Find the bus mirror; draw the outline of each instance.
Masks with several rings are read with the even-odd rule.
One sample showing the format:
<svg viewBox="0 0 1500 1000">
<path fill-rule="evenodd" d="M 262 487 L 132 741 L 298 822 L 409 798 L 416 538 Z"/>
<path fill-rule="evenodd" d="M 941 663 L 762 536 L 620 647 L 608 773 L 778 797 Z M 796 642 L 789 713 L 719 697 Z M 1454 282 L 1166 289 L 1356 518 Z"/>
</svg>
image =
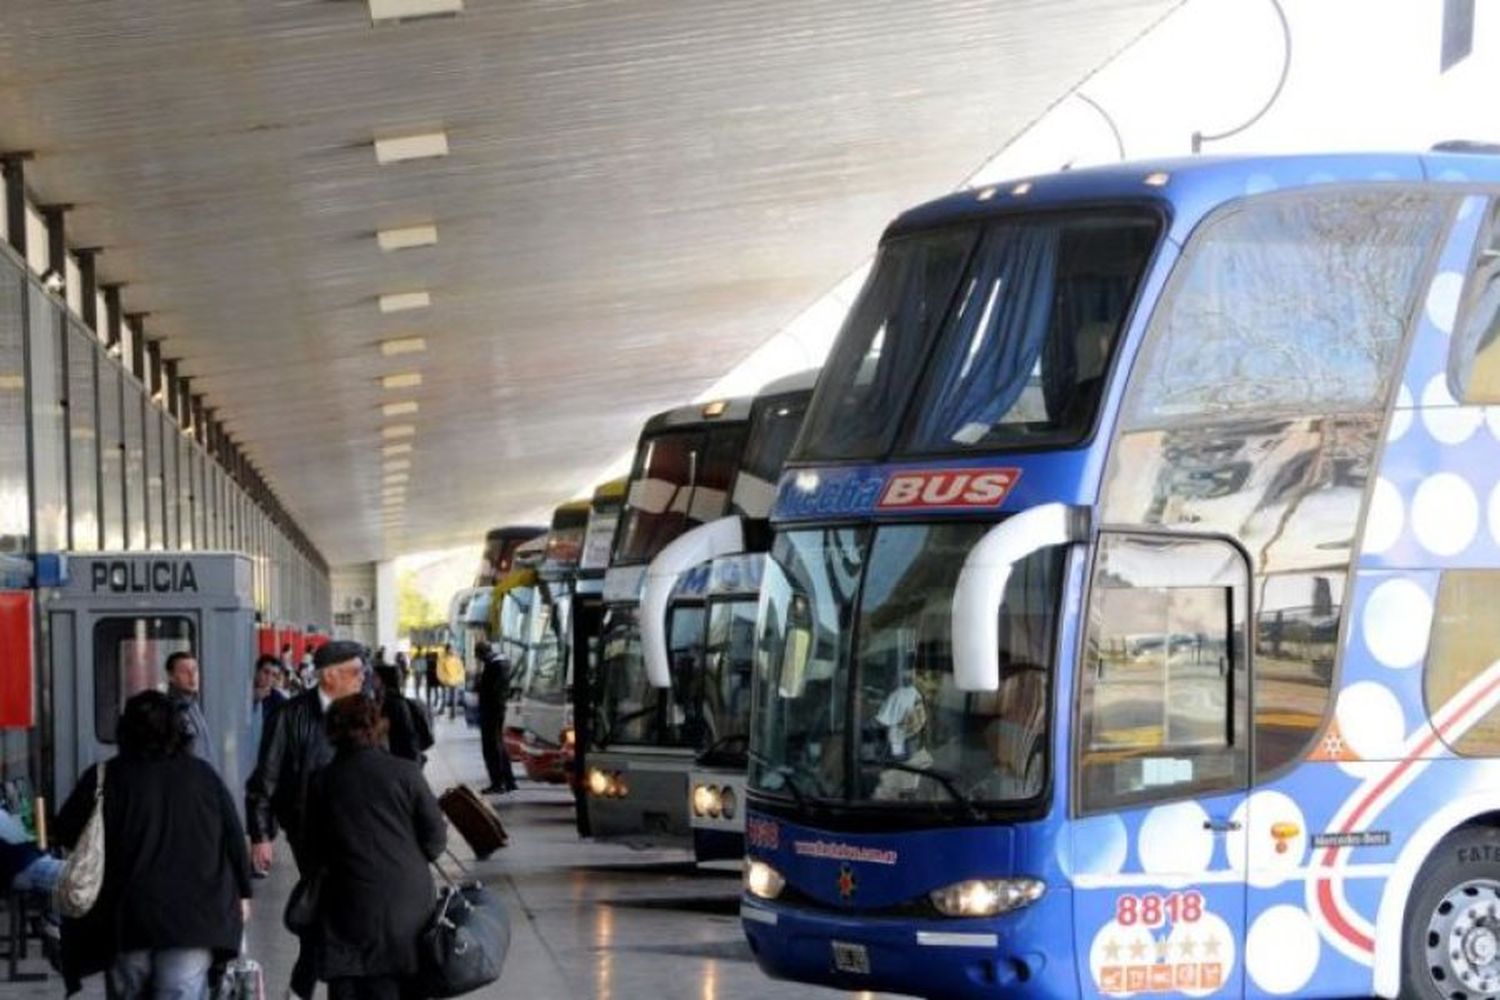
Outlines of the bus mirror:
<svg viewBox="0 0 1500 1000">
<path fill-rule="evenodd" d="M 802 621 L 794 620 L 790 622 L 782 652 L 779 692 L 782 698 L 795 699 L 801 697 L 807 681 L 813 643 L 813 634 L 809 622 L 805 621 L 806 611 L 802 608 Z"/>
<path fill-rule="evenodd" d="M 744 552 L 744 534 L 740 517 L 725 517 L 699 526 L 678 537 L 661 550 L 646 570 L 641 598 L 641 646 L 649 682 L 658 689 L 672 686 L 666 627 L 668 603 L 679 576 L 684 571 L 721 555 Z"/>
<path fill-rule="evenodd" d="M 960 572 L 954 592 L 951 613 L 954 682 L 960 691 L 991 692 L 999 689 L 999 614 L 1013 566 L 1044 548 L 1086 540 L 1089 530 L 1088 509 L 1050 502 L 1025 510 L 996 525 L 971 549 Z"/>
</svg>

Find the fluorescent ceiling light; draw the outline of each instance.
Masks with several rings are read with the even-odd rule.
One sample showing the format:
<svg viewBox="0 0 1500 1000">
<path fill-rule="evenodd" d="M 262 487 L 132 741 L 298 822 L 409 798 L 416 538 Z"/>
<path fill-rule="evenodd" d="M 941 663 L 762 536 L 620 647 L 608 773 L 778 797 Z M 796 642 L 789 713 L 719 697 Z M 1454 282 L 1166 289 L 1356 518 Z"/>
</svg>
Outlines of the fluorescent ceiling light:
<svg viewBox="0 0 1500 1000">
<path fill-rule="evenodd" d="M 400 402 L 387 403 L 382 406 L 382 411 L 383 415 L 389 417 L 407 415 L 418 412 L 419 406 L 417 401 L 402 401 Z"/>
<path fill-rule="evenodd" d="M 421 385 L 423 380 L 421 373 L 417 372 L 407 372 L 383 376 L 380 381 L 383 388 L 388 389 L 395 389 L 412 388 Z"/>
<path fill-rule="evenodd" d="M 383 294 L 378 297 L 378 305 L 381 313 L 388 314 L 425 308 L 429 307 L 431 303 L 430 293 L 424 290 L 408 292 Z"/>
<path fill-rule="evenodd" d="M 414 248 L 436 244 L 438 238 L 436 225 L 425 224 L 415 226 L 377 230 L 377 242 L 383 251 L 392 251 Z"/>
<path fill-rule="evenodd" d="M 383 439 L 395 439 L 411 437 L 415 434 L 415 425 L 405 424 L 398 425 L 389 425 L 382 428 L 381 434 Z"/>
<path fill-rule="evenodd" d="M 398 22 L 453 15 L 460 13 L 463 9 L 463 0 L 368 0 L 371 22 L 377 24 L 383 22 Z"/>
<path fill-rule="evenodd" d="M 425 338 L 420 336 L 405 337 L 389 339 L 381 342 L 380 347 L 383 356 L 394 356 L 425 351 L 426 347 Z"/>
<path fill-rule="evenodd" d="M 383 464 L 383 472 L 389 473 L 409 470 L 411 465 L 410 461 L 405 459 L 386 460 Z"/>
<path fill-rule="evenodd" d="M 442 130 L 429 131 L 374 139 L 374 148 L 378 164 L 387 164 L 409 160 L 447 156 L 449 151 L 446 133 Z"/>
<path fill-rule="evenodd" d="M 393 444 L 387 445 L 382 448 L 382 457 L 388 457 L 410 453 L 414 450 L 412 444 L 407 442 Z"/>
</svg>

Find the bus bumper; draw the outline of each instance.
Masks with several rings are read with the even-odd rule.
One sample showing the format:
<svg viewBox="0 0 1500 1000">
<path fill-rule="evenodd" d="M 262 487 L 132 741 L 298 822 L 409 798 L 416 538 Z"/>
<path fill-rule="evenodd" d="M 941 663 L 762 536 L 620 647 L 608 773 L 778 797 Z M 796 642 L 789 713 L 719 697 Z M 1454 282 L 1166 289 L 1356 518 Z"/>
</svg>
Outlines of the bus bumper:
<svg viewBox="0 0 1500 1000">
<path fill-rule="evenodd" d="M 946 998 L 1074 998 L 1079 995 L 1078 980 L 1071 959 L 1071 905 L 1067 893 L 1058 893 L 1025 911 L 987 920 L 937 920 L 859 917 L 804 909 L 746 897 L 741 902 L 742 925 L 758 966 L 772 977 L 854 991 L 877 991 Z"/>
<path fill-rule="evenodd" d="M 695 824 L 693 830 L 693 842 L 695 859 L 700 862 L 731 860 L 741 860 L 745 855 L 745 841 L 743 832 L 702 827 Z"/>
</svg>

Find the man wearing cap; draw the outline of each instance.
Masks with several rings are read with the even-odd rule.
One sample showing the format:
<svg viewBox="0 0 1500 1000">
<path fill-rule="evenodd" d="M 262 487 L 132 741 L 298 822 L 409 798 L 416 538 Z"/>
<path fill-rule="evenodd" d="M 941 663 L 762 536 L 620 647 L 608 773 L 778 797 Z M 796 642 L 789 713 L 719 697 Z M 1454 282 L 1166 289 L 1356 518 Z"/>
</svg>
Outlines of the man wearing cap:
<svg viewBox="0 0 1500 1000">
<path fill-rule="evenodd" d="M 260 744 L 258 763 L 246 786 L 246 814 L 253 867 L 264 872 L 273 863 L 272 843 L 278 823 L 285 834 L 300 875 L 304 875 L 305 835 L 303 820 L 307 810 L 307 792 L 312 774 L 332 759 L 334 753 L 325 730 L 324 717 L 330 705 L 339 698 L 360 693 L 365 673 L 360 644 L 338 640 L 324 644 L 315 654 L 316 686 L 286 702 L 268 721 Z M 292 991 L 301 997 L 311 997 L 315 984 L 311 963 L 300 954 L 292 974 Z"/>
</svg>

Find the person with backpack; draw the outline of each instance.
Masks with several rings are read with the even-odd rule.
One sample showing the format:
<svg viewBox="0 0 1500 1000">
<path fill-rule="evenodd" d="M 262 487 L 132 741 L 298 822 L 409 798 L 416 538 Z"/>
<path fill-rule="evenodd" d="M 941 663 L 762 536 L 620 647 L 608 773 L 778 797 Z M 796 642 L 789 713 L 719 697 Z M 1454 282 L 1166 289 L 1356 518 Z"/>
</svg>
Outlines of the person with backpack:
<svg viewBox="0 0 1500 1000">
<path fill-rule="evenodd" d="M 395 666 L 387 664 L 377 666 L 374 671 L 378 684 L 380 709 L 388 727 L 388 749 L 393 755 L 422 764 L 426 750 L 432 746 L 434 741 L 424 708 L 405 696 L 400 689 L 399 674 Z"/>
</svg>

